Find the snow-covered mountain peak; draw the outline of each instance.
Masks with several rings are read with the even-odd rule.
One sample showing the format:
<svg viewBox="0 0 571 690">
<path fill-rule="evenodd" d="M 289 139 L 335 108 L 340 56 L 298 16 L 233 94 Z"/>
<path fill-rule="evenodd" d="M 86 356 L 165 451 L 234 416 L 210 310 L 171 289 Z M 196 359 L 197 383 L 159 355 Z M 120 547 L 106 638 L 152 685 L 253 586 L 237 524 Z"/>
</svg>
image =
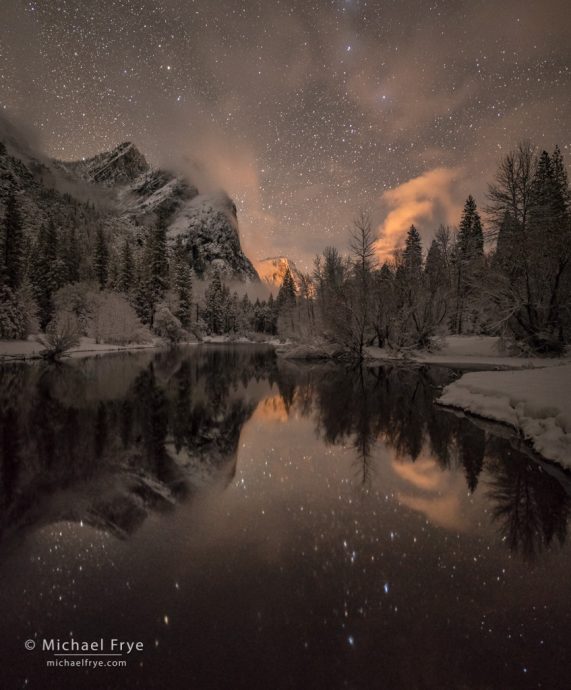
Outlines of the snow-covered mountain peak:
<svg viewBox="0 0 571 690">
<path fill-rule="evenodd" d="M 170 171 L 151 167 L 144 156 L 132 142 L 124 142 L 112 149 L 82 160 L 65 162 L 48 158 L 31 150 L 22 153 L 24 146 L 16 147 L 11 138 L 0 142 L 0 213 L 10 195 L 18 195 L 26 233 L 33 241 L 42 226 L 53 220 L 62 233 L 71 228 L 75 228 L 93 252 L 96 225 L 103 226 L 112 254 L 117 255 L 126 238 L 132 237 L 136 246 L 141 246 L 147 228 L 155 228 L 159 220 L 166 222 L 168 242 L 181 241 L 195 273 L 199 278 L 208 278 L 215 270 L 229 280 L 258 282 L 259 278 L 252 264 L 242 250 L 240 238 L 236 206 L 230 197 L 222 191 L 205 195 L 189 180 Z"/>
<path fill-rule="evenodd" d="M 132 142 L 123 142 L 111 150 L 80 161 L 62 162 L 62 168 L 84 180 L 110 187 L 119 184 L 127 184 L 132 182 L 138 177 L 149 170 L 150 166 L 143 155 Z"/>
<path fill-rule="evenodd" d="M 181 207 L 173 217 L 168 230 L 168 237 L 172 241 L 180 236 L 192 254 L 194 271 L 200 276 L 213 270 L 218 271 L 225 278 L 252 281 L 258 281 L 258 275 L 253 265 L 242 251 L 239 234 L 236 205 L 223 191 L 215 194 L 199 195 Z"/>
</svg>

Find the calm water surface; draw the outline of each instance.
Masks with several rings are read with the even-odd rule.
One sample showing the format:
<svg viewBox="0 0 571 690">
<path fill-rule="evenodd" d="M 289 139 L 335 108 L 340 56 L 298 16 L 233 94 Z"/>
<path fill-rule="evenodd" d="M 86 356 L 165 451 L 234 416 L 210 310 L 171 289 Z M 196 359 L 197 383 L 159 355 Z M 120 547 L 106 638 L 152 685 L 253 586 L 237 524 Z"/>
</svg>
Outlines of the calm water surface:
<svg viewBox="0 0 571 690">
<path fill-rule="evenodd" d="M 118 355 L 66 363 L 59 366 L 14 365 L 0 369 L 1 448 L 0 483 L 0 688 L 63 689 L 358 688 L 467 689 L 571 688 L 571 551 L 566 539 L 571 507 L 571 478 L 553 466 L 538 463 L 523 444 L 502 429 L 485 427 L 434 406 L 433 399 L 456 374 L 449 369 L 380 367 L 359 371 L 335 365 L 298 365 L 279 361 L 265 348 L 210 346 L 171 352 Z M 40 650 L 42 638 L 66 640 L 103 640 L 107 652 L 111 638 L 143 642 L 144 650 L 126 655 L 126 668 L 47 668 L 55 654 Z M 36 640 L 36 650 L 26 651 L 24 641 Z"/>
</svg>

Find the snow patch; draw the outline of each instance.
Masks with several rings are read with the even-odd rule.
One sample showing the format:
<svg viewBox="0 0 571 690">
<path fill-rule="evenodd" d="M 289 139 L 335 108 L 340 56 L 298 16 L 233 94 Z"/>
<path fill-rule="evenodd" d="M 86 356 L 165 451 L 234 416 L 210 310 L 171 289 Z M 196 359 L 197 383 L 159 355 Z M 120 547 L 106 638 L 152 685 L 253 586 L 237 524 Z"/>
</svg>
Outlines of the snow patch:
<svg viewBox="0 0 571 690">
<path fill-rule="evenodd" d="M 455 408 L 510 425 L 519 430 L 525 438 L 531 441 L 535 450 L 544 457 L 571 467 L 571 364 L 522 371 L 486 372 L 468 373 L 445 388 L 438 402 L 443 405 Z"/>
</svg>

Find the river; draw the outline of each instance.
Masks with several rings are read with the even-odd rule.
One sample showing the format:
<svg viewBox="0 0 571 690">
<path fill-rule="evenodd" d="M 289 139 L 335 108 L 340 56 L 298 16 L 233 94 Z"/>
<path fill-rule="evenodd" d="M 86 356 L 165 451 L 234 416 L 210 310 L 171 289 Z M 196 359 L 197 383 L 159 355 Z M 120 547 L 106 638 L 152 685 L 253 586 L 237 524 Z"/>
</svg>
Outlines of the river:
<svg viewBox="0 0 571 690">
<path fill-rule="evenodd" d="M 170 351 L 110 355 L 53 365 L 15 364 L 0 368 L 1 435 L 0 534 L 1 688 L 193 689 L 430 688 L 569 688 L 571 680 L 571 550 L 566 539 L 571 509 L 571 478 L 555 466 L 540 461 L 512 432 L 464 417 L 434 405 L 439 390 L 458 374 L 447 367 L 389 366 L 350 368 L 335 364 L 311 365 L 280 360 L 266 347 L 209 345 Z M 100 668 L 62 666 L 83 659 L 114 664 Z M 88 656 L 68 646 L 70 641 L 94 643 Z M 142 643 L 130 652 L 120 642 Z"/>
</svg>

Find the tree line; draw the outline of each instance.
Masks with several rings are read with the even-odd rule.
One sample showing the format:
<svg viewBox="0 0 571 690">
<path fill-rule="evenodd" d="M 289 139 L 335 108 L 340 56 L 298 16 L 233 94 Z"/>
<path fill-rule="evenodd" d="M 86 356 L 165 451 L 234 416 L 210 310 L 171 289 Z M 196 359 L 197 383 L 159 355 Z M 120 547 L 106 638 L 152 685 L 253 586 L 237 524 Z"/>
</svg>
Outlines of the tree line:
<svg viewBox="0 0 571 690">
<path fill-rule="evenodd" d="M 409 228 L 404 246 L 388 260 L 378 262 L 371 216 L 361 212 L 354 222 L 347 255 L 329 246 L 315 260 L 313 274 L 303 275 L 296 285 L 288 269 L 277 295 L 261 301 L 231 291 L 220 272 L 214 269 L 204 295 L 194 295 L 193 254 L 179 236 L 173 243 L 167 243 L 167 214 L 159 212 L 154 223 L 118 240 L 93 209 L 74 214 L 76 219 L 59 225 L 53 218 L 41 225 L 34 239 L 24 232 L 20 199 L 12 193 L 6 200 L 0 234 L 0 339 L 24 338 L 31 333 L 60 329 L 69 323 L 81 334 L 116 342 L 147 337 L 153 332 L 175 343 L 191 334 L 265 334 L 300 340 L 329 342 L 360 359 L 369 345 L 395 349 L 430 347 L 437 336 L 447 334 L 500 334 L 525 351 L 549 354 L 564 353 L 571 335 L 571 198 L 564 159 L 558 146 L 551 154 L 524 142 L 500 161 L 494 181 L 489 185 L 484 222 L 473 196 L 467 197 L 458 228 L 439 226 L 427 248 L 414 224 Z"/>
<path fill-rule="evenodd" d="M 395 251 L 391 259 L 378 263 L 375 247 L 376 241 L 370 216 L 363 212 L 357 217 L 352 228 L 348 255 L 342 256 L 336 248 L 328 247 L 316 259 L 311 281 L 312 291 L 292 289 L 291 280 L 284 281 L 283 307 L 278 321 L 280 333 L 292 337 L 309 334 L 337 344 L 360 359 L 368 345 L 397 349 L 430 347 L 437 336 L 447 334 L 477 334 L 500 335 L 517 345 L 519 350 L 547 354 L 563 354 L 571 337 L 571 198 L 565 165 L 559 146 L 550 154 L 524 142 L 501 160 L 494 181 L 489 186 L 484 212 L 488 221 L 486 228 L 473 196 L 466 199 L 458 229 L 440 226 L 426 252 L 418 229 L 411 225 L 403 248 Z"/>
</svg>

